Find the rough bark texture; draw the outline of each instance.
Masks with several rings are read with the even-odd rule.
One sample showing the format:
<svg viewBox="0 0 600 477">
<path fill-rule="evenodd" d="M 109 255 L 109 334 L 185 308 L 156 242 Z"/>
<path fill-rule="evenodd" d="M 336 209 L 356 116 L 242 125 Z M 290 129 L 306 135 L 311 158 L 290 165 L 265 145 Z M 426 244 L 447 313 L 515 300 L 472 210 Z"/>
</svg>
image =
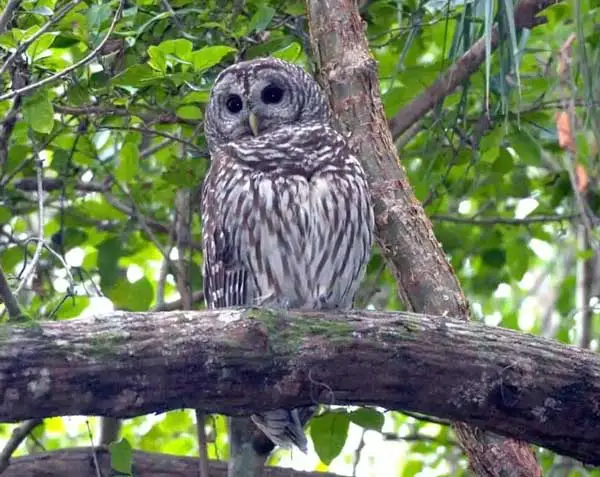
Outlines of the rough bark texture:
<svg viewBox="0 0 600 477">
<path fill-rule="evenodd" d="M 381 102 L 375 60 L 370 56 L 362 22 L 355 4 L 352 0 L 307 0 L 310 32 L 313 51 L 319 65 L 320 82 L 326 90 L 341 127 L 349 131 L 351 145 L 357 153 L 368 175 L 373 194 L 379 245 L 397 279 L 400 293 L 408 309 L 419 312 L 469 319 L 469 305 L 437 239 L 420 203 L 416 200 L 397 155 Z M 542 474 L 533 453 L 526 444 L 491 436 L 481 439 L 481 432 L 459 424 L 458 438 L 469 455 L 471 466 L 476 473 L 483 476 L 537 476 Z"/>
<path fill-rule="evenodd" d="M 34 454 L 13 459 L 9 468 L 3 473 L 1 477 L 23 477 L 27 476 L 42 477 L 94 477 L 111 475 L 110 462 L 110 455 L 106 449 L 100 448 L 95 450 L 101 474 L 97 473 L 93 456 L 94 448 L 75 448 L 61 451 Z M 133 454 L 133 474 L 137 477 L 189 477 L 198 475 L 198 457 L 185 457 L 136 451 Z M 334 474 L 317 472 L 302 472 L 284 468 L 266 467 L 264 477 L 340 477 Z M 210 461 L 209 477 L 227 477 L 227 462 Z"/>
<path fill-rule="evenodd" d="M 408 313 L 356 312 L 329 314 L 226 309 L 213 311 L 185 311 L 165 313 L 124 313 L 67 321 L 3 327 L 0 336 L 0 421 L 11 422 L 31 418 L 64 415 L 104 415 L 121 418 L 180 408 L 198 408 L 205 411 L 236 415 L 280 407 L 300 407 L 314 401 L 339 404 L 374 404 L 389 409 L 407 410 L 465 422 L 497 433 L 529 441 L 592 464 L 600 464 L 600 358 L 593 353 L 534 336 L 453 319 Z M 504 452 L 496 440 L 488 445 L 499 454 Z M 476 439 L 472 445 L 484 446 L 487 441 Z"/>
</svg>

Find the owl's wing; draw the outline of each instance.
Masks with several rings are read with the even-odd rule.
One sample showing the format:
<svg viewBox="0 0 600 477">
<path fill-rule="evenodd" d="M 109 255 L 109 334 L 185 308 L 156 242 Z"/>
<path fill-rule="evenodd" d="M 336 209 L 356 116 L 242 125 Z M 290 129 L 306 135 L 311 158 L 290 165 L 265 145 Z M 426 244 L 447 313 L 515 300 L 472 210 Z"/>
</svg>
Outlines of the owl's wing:
<svg viewBox="0 0 600 477">
<path fill-rule="evenodd" d="M 204 290 L 205 302 L 209 308 L 220 308 L 247 304 L 249 275 L 247 269 L 237 260 L 232 239 L 235 231 L 226 229 L 224 217 L 228 204 L 226 187 L 231 186 L 231 182 L 223 179 L 226 175 L 220 169 L 227 166 L 222 152 L 217 152 L 212 159 L 212 163 L 203 185 L 201 210 L 203 225 L 203 245 L 204 255 L 203 260 Z"/>
</svg>

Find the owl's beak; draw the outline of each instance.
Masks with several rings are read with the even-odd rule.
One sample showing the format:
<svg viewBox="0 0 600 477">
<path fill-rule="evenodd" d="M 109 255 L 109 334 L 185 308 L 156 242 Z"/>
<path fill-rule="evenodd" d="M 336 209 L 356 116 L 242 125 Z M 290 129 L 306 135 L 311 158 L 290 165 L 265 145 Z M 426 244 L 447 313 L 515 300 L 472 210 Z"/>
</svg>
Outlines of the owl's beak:
<svg viewBox="0 0 600 477">
<path fill-rule="evenodd" d="M 254 112 L 250 112 L 248 118 L 249 125 L 252 132 L 254 136 L 257 136 L 259 132 L 259 121 L 257 116 L 256 116 Z"/>
</svg>

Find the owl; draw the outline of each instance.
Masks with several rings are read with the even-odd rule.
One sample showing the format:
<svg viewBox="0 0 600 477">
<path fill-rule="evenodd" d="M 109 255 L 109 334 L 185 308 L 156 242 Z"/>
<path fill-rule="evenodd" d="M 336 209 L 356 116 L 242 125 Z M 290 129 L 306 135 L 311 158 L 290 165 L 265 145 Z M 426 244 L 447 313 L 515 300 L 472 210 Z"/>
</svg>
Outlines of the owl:
<svg viewBox="0 0 600 477">
<path fill-rule="evenodd" d="M 246 305 L 259 305 L 277 308 L 308 310 L 330 310 L 350 308 L 368 262 L 373 240 L 374 219 L 369 190 L 363 169 L 349 148 L 346 138 L 334 129 L 326 96 L 316 81 L 299 66 L 275 58 L 262 58 L 238 63 L 223 70 L 215 80 L 205 114 L 205 133 L 211 157 L 211 164 L 203 185 L 201 211 L 203 220 L 204 292 L 207 305 L 212 308 Z M 251 416 L 254 422 L 274 444 L 288 448 L 293 444 L 306 452 L 307 441 L 303 429 L 303 412 L 296 409 L 270 411 Z"/>
</svg>

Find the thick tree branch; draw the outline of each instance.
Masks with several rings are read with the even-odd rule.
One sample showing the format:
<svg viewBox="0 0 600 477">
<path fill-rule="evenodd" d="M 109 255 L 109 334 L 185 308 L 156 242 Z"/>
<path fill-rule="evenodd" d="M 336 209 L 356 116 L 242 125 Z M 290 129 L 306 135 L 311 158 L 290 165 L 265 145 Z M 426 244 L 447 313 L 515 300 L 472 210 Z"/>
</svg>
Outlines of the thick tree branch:
<svg viewBox="0 0 600 477">
<path fill-rule="evenodd" d="M 469 305 L 438 241 L 420 203 L 416 199 L 398 159 L 382 106 L 375 63 L 369 53 L 362 22 L 355 4 L 352 0 L 306 0 L 312 47 L 319 65 L 320 80 L 327 92 L 337 117 L 344 128 L 350 132 L 351 145 L 359 157 L 367 173 L 373 196 L 378 240 L 382 251 L 396 277 L 400 294 L 409 310 L 465 319 L 469 318 Z M 534 455 L 524 444 L 491 436 L 482 441 L 479 430 L 456 424 L 460 427 L 459 438 L 469 455 L 471 467 L 481 476 L 539 476 L 541 472 Z"/>
<path fill-rule="evenodd" d="M 209 412 L 237 415 L 279 407 L 300 407 L 314 401 L 339 404 L 367 404 L 416 412 L 464 422 L 498 433 L 532 442 L 591 464 L 600 464 L 600 407 L 600 358 L 594 353 L 526 334 L 447 318 L 407 313 L 349 312 L 334 314 L 225 309 L 213 311 L 183 311 L 167 313 L 118 313 L 68 321 L 5 326 L 0 334 L 0 421 L 8 422 L 59 415 L 102 415 L 121 418 L 179 408 L 197 408 Z"/>
<path fill-rule="evenodd" d="M 95 451 L 103 476 L 110 476 L 110 456 L 107 450 L 103 448 L 92 449 L 88 447 L 67 449 L 53 452 L 39 453 L 13 459 L 9 468 L 3 473 L 2 477 L 42 476 L 47 477 L 98 477 L 92 461 L 92 455 Z M 137 477 L 188 477 L 197 475 L 198 462 L 197 458 L 170 455 L 137 451 L 133 451 L 133 474 Z M 304 472 L 290 469 L 274 467 L 266 467 L 265 477 L 339 477 L 334 474 L 318 472 Z M 210 461 L 210 477 L 227 477 L 227 463 L 219 461 Z"/>
<path fill-rule="evenodd" d="M 485 38 L 481 37 L 476 43 L 427 89 L 407 105 L 402 108 L 389 122 L 392 135 L 396 140 L 406 131 L 429 112 L 438 102 L 450 94 L 461 84 L 471 76 L 483 63 L 486 55 L 485 46 Z M 542 11 L 561 0 L 521 0 L 515 8 L 515 24 L 518 29 L 526 28 L 530 29 L 545 22 L 545 18 L 536 16 Z M 500 38 L 497 25 L 495 25 L 492 31 L 491 45 L 493 50 L 497 48 Z"/>
</svg>

